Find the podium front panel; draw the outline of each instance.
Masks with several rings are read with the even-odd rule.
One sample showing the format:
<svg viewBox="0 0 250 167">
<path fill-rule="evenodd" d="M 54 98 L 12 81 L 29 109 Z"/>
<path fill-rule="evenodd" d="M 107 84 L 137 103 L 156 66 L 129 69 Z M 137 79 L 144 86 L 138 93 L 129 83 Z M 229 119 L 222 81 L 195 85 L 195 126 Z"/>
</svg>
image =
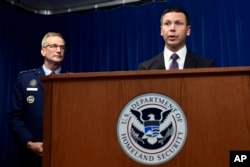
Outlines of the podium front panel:
<svg viewBox="0 0 250 167">
<path fill-rule="evenodd" d="M 155 165 L 161 167 L 165 166 L 170 167 L 229 167 L 229 155 L 231 150 L 250 150 L 250 114 L 249 110 L 250 106 L 250 93 L 249 68 L 242 70 L 215 70 L 207 72 L 206 70 L 199 72 L 193 70 L 182 72 L 164 72 L 160 71 L 148 72 L 122 72 L 92 73 L 62 74 L 58 76 L 51 76 L 44 79 L 45 85 L 44 138 L 44 146 L 43 167 L 97 167 L 101 166 L 120 167 L 141 167 L 146 165 L 137 162 L 126 155 L 119 144 L 117 134 L 117 122 L 121 111 L 128 102 L 135 97 L 147 93 L 159 93 L 167 96 L 173 99 L 180 105 L 184 112 L 186 117 L 188 128 L 188 135 L 184 146 L 180 152 L 171 160 L 163 164 Z"/>
</svg>

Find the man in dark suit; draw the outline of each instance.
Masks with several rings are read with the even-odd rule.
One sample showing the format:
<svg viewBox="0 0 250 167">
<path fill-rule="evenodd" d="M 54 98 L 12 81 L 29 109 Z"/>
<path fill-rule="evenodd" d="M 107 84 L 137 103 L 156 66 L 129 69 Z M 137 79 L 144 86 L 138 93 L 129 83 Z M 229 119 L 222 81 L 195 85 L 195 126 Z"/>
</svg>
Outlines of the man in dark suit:
<svg viewBox="0 0 250 167">
<path fill-rule="evenodd" d="M 171 7 L 173 8 L 166 9 L 162 14 L 160 22 L 161 22 L 161 35 L 164 39 L 165 43 L 164 51 L 156 56 L 139 64 L 139 69 L 142 70 L 170 69 L 177 69 L 196 68 L 209 67 L 213 67 L 214 65 L 213 61 L 200 56 L 193 53 L 187 50 L 185 42 L 187 36 L 189 36 L 191 32 L 191 29 L 189 17 L 185 10 L 175 7 Z"/>
<path fill-rule="evenodd" d="M 65 48 L 65 43 L 64 39 L 60 33 L 50 32 L 43 37 L 41 45 L 41 54 L 44 58 L 44 64 L 40 67 L 36 69 L 20 72 L 17 77 L 16 81 L 13 88 L 13 94 L 11 102 L 11 107 L 8 113 L 8 123 L 10 131 L 13 135 L 15 140 L 20 148 L 19 150 L 20 154 L 18 165 L 21 167 L 42 167 L 43 141 L 43 110 L 44 86 L 40 79 L 42 76 L 49 75 L 52 73 L 59 74 L 61 71 L 61 65 L 64 58 Z"/>
</svg>

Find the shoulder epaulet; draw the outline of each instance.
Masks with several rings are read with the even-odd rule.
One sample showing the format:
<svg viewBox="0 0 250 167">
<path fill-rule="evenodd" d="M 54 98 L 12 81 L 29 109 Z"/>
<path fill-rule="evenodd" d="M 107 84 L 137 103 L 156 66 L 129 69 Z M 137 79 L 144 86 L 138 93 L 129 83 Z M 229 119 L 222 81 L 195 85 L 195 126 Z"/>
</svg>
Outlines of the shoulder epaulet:
<svg viewBox="0 0 250 167">
<path fill-rule="evenodd" d="M 32 69 L 28 70 L 22 71 L 18 74 L 23 74 L 28 72 L 32 72 L 36 70 L 37 69 Z"/>
</svg>

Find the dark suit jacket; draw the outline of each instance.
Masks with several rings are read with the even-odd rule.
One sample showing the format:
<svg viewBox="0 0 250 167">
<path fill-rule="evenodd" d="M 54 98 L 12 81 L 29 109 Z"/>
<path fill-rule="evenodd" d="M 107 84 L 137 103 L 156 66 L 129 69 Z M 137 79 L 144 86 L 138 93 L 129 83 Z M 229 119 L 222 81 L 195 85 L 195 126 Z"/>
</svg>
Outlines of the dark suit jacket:
<svg viewBox="0 0 250 167">
<path fill-rule="evenodd" d="M 186 59 L 185 60 L 184 65 L 184 69 L 191 68 L 199 68 L 210 67 L 214 67 L 214 62 L 208 59 L 204 58 L 189 51 L 187 51 Z M 161 52 L 161 53 L 151 59 L 145 61 L 139 64 L 139 70 L 156 70 L 165 69 L 164 59 L 163 52 Z"/>
</svg>

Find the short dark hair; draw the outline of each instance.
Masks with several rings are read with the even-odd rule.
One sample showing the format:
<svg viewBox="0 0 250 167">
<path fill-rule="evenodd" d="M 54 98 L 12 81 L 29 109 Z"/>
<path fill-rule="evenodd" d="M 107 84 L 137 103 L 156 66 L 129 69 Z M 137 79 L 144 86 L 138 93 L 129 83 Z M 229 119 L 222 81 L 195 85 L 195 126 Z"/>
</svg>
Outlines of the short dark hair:
<svg viewBox="0 0 250 167">
<path fill-rule="evenodd" d="M 172 8 L 167 8 L 169 9 L 164 10 L 161 16 L 160 23 L 162 25 L 164 15 L 167 13 L 173 12 L 182 13 L 185 15 L 187 26 L 191 25 L 190 24 L 190 20 L 189 16 L 185 10 L 179 7 L 170 7 Z"/>
</svg>

